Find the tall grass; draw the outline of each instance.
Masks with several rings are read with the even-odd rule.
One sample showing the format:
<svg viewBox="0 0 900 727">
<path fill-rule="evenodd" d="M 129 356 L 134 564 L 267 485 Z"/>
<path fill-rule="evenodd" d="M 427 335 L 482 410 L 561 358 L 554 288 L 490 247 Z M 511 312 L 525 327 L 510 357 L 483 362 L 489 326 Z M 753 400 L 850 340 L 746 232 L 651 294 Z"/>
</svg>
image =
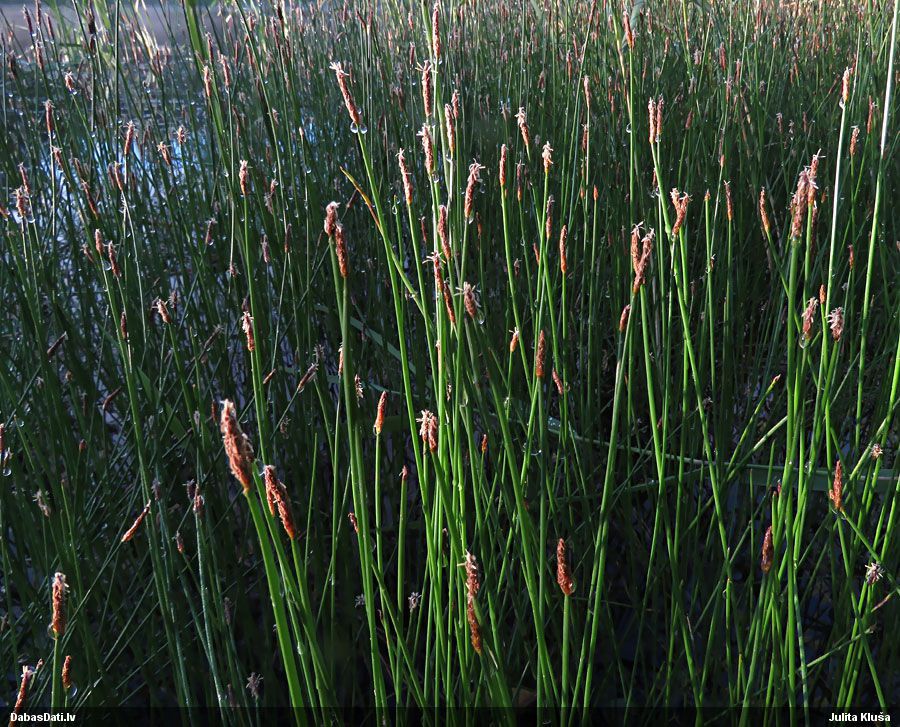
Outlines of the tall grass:
<svg viewBox="0 0 900 727">
<path fill-rule="evenodd" d="M 132 6 L 78 2 L 68 17 L 36 7 L 9 21 L 30 28 L 27 42 L 5 41 L 0 162 L 10 201 L 2 210 L 0 420 L 3 692 L 24 706 L 212 705 L 228 720 L 251 718 L 242 708 L 292 704 L 323 720 L 344 706 L 409 707 L 616 707 L 627 720 L 647 706 L 736 707 L 743 723 L 757 706 L 790 706 L 799 720 L 821 709 L 891 709 L 900 691 L 896 525 L 900 485 L 895 463 L 900 341 L 898 270 L 897 2 L 817 3 L 591 2 L 223 4 L 177 8 L 155 36 Z M 65 583 L 63 629 L 48 629 L 56 572 Z"/>
</svg>

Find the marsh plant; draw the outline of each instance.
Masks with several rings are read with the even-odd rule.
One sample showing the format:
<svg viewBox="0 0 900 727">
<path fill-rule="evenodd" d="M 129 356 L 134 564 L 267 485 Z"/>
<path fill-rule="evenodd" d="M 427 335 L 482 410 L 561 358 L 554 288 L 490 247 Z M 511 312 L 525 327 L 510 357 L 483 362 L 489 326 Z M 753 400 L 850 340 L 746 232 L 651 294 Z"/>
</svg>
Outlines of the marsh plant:
<svg viewBox="0 0 900 727">
<path fill-rule="evenodd" d="M 3 691 L 17 711 L 38 706 L 209 705 L 230 721 L 250 720 L 257 706 L 295 705 L 324 720 L 343 706 L 379 707 L 391 719 L 406 707 L 615 707 L 626 720 L 650 706 L 722 708 L 746 723 L 754 706 L 790 706 L 799 721 L 820 709 L 889 709 L 900 692 L 897 412 L 900 371 L 897 85 L 897 1 L 716 3 L 559 0 L 476 2 L 231 2 L 175 5 L 151 33 L 143 10 L 124 3 L 79 0 L 64 14 L 33 6 L 8 19 L 28 35 L 5 34 L 0 169 L 8 198 L 1 208 L 0 537 Z"/>
</svg>

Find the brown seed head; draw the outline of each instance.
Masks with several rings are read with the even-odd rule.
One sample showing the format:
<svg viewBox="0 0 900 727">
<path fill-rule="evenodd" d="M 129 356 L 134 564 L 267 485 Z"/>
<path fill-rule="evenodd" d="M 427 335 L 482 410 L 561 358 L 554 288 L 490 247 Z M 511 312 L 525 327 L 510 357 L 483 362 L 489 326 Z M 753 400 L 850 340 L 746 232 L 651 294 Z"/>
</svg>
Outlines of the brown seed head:
<svg viewBox="0 0 900 727">
<path fill-rule="evenodd" d="M 240 160 L 239 167 L 239 183 L 241 194 L 242 196 L 246 197 L 248 192 L 249 168 L 249 163 L 245 160 Z"/>
<path fill-rule="evenodd" d="M 51 629 L 55 638 L 62 637 L 65 633 L 67 621 L 66 616 L 65 601 L 68 588 L 65 575 L 60 572 L 56 572 L 53 579 L 52 586 L 52 616 Z"/>
<path fill-rule="evenodd" d="M 624 307 L 620 316 L 619 325 L 619 331 L 624 332 L 627 326 L 631 310 L 631 305 L 627 303 Z"/>
<path fill-rule="evenodd" d="M 567 225 L 563 225 L 560 231 L 559 244 L 560 270 L 563 275 L 567 274 L 566 242 L 567 240 Z"/>
<path fill-rule="evenodd" d="M 438 224 L 438 233 L 444 257 L 449 262 L 452 254 L 449 242 L 448 219 L 448 211 L 446 205 L 440 205 L 439 209 Z"/>
<path fill-rule="evenodd" d="M 66 655 L 62 668 L 61 679 L 63 689 L 67 691 L 72 687 L 71 670 L 72 659 L 71 655 Z"/>
<path fill-rule="evenodd" d="M 673 188 L 670 194 L 670 197 L 676 213 L 676 218 L 672 228 L 672 237 L 677 236 L 684 223 L 686 216 L 687 208 L 690 198 L 686 193 L 679 196 L 678 190 Z"/>
<path fill-rule="evenodd" d="M 656 127 L 656 111 L 655 100 L 651 97 L 648 102 L 649 133 L 648 138 L 651 145 L 655 143 L 658 139 Z"/>
<path fill-rule="evenodd" d="M 544 366 L 545 366 L 546 348 L 546 340 L 544 331 L 540 329 L 535 359 L 535 376 L 538 378 L 543 378 L 545 373 Z"/>
<path fill-rule="evenodd" d="M 150 510 L 150 501 L 148 501 L 131 526 L 123 535 L 120 542 L 128 542 L 134 537 Z"/>
<path fill-rule="evenodd" d="M 527 121 L 527 116 L 524 107 L 520 107 L 516 115 L 516 118 L 523 142 L 526 149 L 530 148 L 531 140 L 530 133 Z"/>
<path fill-rule="evenodd" d="M 473 648 L 478 655 L 482 654 L 482 639 L 479 625 L 474 607 L 474 603 L 470 600 L 467 605 L 467 619 L 470 629 L 470 637 Z"/>
<path fill-rule="evenodd" d="M 464 557 L 464 561 L 463 565 L 466 573 L 466 581 L 467 597 L 470 601 L 476 597 L 481 587 L 481 582 L 480 569 L 477 560 L 474 555 L 466 551 Z"/>
<path fill-rule="evenodd" d="M 292 540 L 296 539 L 297 533 L 285 487 L 277 478 L 274 467 L 267 465 L 263 471 L 267 501 L 271 513 L 274 517 L 276 509 L 286 534 Z"/>
<path fill-rule="evenodd" d="M 128 158 L 135 136 L 135 125 L 133 121 L 129 121 L 126 126 L 126 131 L 123 157 Z"/>
<path fill-rule="evenodd" d="M 464 306 L 467 313 L 472 320 L 477 319 L 478 307 L 473 286 L 467 282 L 463 282 L 463 294 Z"/>
<path fill-rule="evenodd" d="M 549 170 L 551 165 L 553 164 L 552 157 L 553 150 L 548 140 L 543 147 L 542 152 L 542 157 L 544 170 L 545 174 L 549 174 Z"/>
<path fill-rule="evenodd" d="M 766 207 L 766 193 L 765 188 L 762 188 L 760 192 L 759 201 L 759 211 L 764 231 L 767 237 L 770 235 L 771 227 Z"/>
<path fill-rule="evenodd" d="M 430 127 L 424 123 L 418 135 L 422 138 L 422 144 L 426 162 L 426 171 L 429 176 L 435 171 L 435 162 L 433 140 L 431 134 Z"/>
<path fill-rule="evenodd" d="M 17 694 L 17 698 L 12 712 L 17 715 L 21 713 L 25 705 L 27 694 L 27 690 L 28 684 L 35 671 L 27 666 L 23 666 L 22 671 L 22 675 L 19 689 Z M 11 720 L 10 725 L 14 724 Z"/>
<path fill-rule="evenodd" d="M 335 227 L 334 236 L 335 248 L 340 274 L 342 278 L 347 279 L 349 274 L 349 269 L 347 248 L 344 236 L 344 227 L 338 222 Z"/>
<path fill-rule="evenodd" d="M 629 50 L 633 50 L 635 42 L 629 15 L 627 11 L 623 13 L 623 23 L 625 40 Z"/>
<path fill-rule="evenodd" d="M 516 327 L 512 332 L 512 333 L 509 345 L 509 350 L 511 354 L 514 353 L 518 346 L 519 340 L 519 331 Z"/>
<path fill-rule="evenodd" d="M 842 307 L 837 307 L 828 314 L 828 320 L 831 333 L 834 341 L 838 341 L 842 336 L 844 329 L 844 312 Z"/>
<path fill-rule="evenodd" d="M 411 174 L 406 163 L 404 150 L 401 148 L 398 152 L 397 157 L 400 170 L 405 200 L 408 206 L 411 205 L 412 199 L 412 187 Z"/>
<path fill-rule="evenodd" d="M 226 399 L 222 403 L 220 426 L 225 450 L 233 476 L 237 479 L 242 486 L 245 495 L 249 494 L 252 484 L 252 464 L 255 458 L 246 435 L 242 431 L 237 420 L 236 410 L 232 401 Z"/>
<path fill-rule="evenodd" d="M 329 67 L 335 74 L 344 102 L 346 108 L 352 123 L 358 130 L 362 124 L 360 112 L 356 106 L 350 90 L 348 80 L 349 74 L 344 71 L 341 63 L 337 62 L 333 62 Z"/>
<path fill-rule="evenodd" d="M 448 148 L 449 156 L 451 157 L 455 156 L 456 142 L 455 124 L 450 104 L 445 104 L 445 122 L 448 141 Z"/>
<path fill-rule="evenodd" d="M 431 78 L 431 73 L 432 69 L 430 61 L 426 60 L 421 68 L 421 82 L 425 117 L 428 118 L 432 116 L 433 110 L 433 88 Z"/>
<path fill-rule="evenodd" d="M 851 68 L 847 67 L 843 73 L 842 82 L 841 99 L 840 104 L 841 108 L 844 108 L 849 99 L 850 85 Z"/>
<path fill-rule="evenodd" d="M 726 197 L 726 206 L 727 218 L 729 222 L 733 222 L 733 203 L 731 189 L 731 182 L 725 180 L 724 185 Z"/>
<path fill-rule="evenodd" d="M 499 183 L 501 188 L 505 188 L 507 179 L 507 161 L 508 149 L 506 144 L 501 145 L 499 168 Z"/>
<path fill-rule="evenodd" d="M 467 220 L 471 220 L 473 211 L 474 199 L 474 193 L 475 185 L 479 182 L 480 176 L 480 171 L 485 168 L 475 160 L 469 167 L 469 174 L 465 193 L 464 204 L 464 215 Z"/>
<path fill-rule="evenodd" d="M 440 12 L 439 3 L 436 2 L 433 7 L 432 14 L 432 52 L 435 60 L 440 60 L 442 48 L 441 43 L 440 28 L 439 24 L 440 16 Z"/>
<path fill-rule="evenodd" d="M 858 142 L 860 130 L 859 126 L 853 126 L 852 128 L 849 152 L 851 157 L 854 157 L 856 154 L 858 146 Z"/>
<path fill-rule="evenodd" d="M 374 431 L 376 435 L 380 435 L 383 427 L 386 406 L 388 394 L 386 389 L 381 394 L 377 407 L 376 416 L 374 426 Z"/>
<path fill-rule="evenodd" d="M 242 321 L 242 327 L 245 334 L 247 350 L 252 353 L 255 349 L 255 342 L 253 318 L 247 311 L 244 311 Z"/>
<path fill-rule="evenodd" d="M 427 444 L 432 453 L 436 451 L 438 444 L 437 436 L 438 430 L 438 424 L 437 417 L 431 412 L 427 410 L 422 410 L 419 420 L 420 424 L 420 433 L 423 443 Z"/>
<path fill-rule="evenodd" d="M 773 565 L 774 559 L 774 551 L 772 531 L 772 526 L 770 525 L 767 529 L 764 536 L 762 547 L 760 566 L 763 573 L 768 573 Z"/>
<path fill-rule="evenodd" d="M 327 236 L 332 237 L 334 236 L 337 223 L 337 212 L 339 205 L 337 201 L 332 201 L 327 205 L 324 223 L 324 230 Z"/>
<path fill-rule="evenodd" d="M 808 342 L 811 338 L 815 312 L 818 306 L 818 301 L 816 297 L 811 297 L 808 302 L 802 317 L 802 336 Z"/>
<path fill-rule="evenodd" d="M 546 202 L 545 219 L 545 237 L 549 240 L 552 234 L 553 210 L 555 200 L 553 195 L 549 195 Z"/>
<path fill-rule="evenodd" d="M 837 511 L 843 511 L 842 499 L 843 481 L 843 472 L 842 463 L 839 458 L 835 465 L 833 483 L 829 494 L 829 498 Z"/>
<path fill-rule="evenodd" d="M 557 544 L 557 582 L 561 590 L 565 597 L 571 596 L 574 591 L 574 583 L 572 579 L 570 569 L 568 564 L 565 540 L 560 538 Z"/>
<path fill-rule="evenodd" d="M 55 125 L 53 113 L 54 107 L 50 100 L 45 100 L 45 123 L 49 137 L 53 135 Z"/>
</svg>

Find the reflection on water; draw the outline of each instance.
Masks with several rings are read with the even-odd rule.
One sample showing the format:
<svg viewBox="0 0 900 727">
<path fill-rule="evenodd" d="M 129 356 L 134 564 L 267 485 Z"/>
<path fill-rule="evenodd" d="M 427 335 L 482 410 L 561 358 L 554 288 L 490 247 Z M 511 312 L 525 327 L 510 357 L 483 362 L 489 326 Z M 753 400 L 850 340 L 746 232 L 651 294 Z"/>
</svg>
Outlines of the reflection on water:
<svg viewBox="0 0 900 727">
<path fill-rule="evenodd" d="M 140 27 L 155 41 L 161 45 L 169 45 L 173 40 L 178 43 L 187 41 L 187 29 L 181 2 L 143 2 L 135 3 L 130 0 L 124 0 L 121 4 L 120 15 L 126 27 Z M 19 48 L 30 44 L 31 39 L 23 10 L 26 6 L 33 15 L 34 9 L 32 0 L 0 0 L 0 26 L 3 30 L 3 45 L 7 48 Z M 65 3 L 59 3 L 59 18 L 55 10 L 45 4 L 42 8 L 43 12 L 51 14 L 56 24 L 61 24 L 70 28 L 77 27 L 77 13 L 74 7 Z M 220 26 L 222 21 L 220 6 L 197 4 L 201 25 L 208 29 Z M 115 1 L 111 0 L 108 4 L 110 14 L 115 13 Z"/>
</svg>

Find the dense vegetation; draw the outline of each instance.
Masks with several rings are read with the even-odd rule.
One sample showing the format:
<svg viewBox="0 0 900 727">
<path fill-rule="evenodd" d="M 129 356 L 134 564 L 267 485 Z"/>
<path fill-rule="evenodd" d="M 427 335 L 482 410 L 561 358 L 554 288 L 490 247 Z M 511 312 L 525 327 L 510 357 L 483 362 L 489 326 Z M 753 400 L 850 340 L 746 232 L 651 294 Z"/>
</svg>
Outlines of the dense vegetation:
<svg viewBox="0 0 900 727">
<path fill-rule="evenodd" d="M 324 717 L 336 706 L 795 706 L 802 710 L 890 707 L 900 690 L 897 426 L 900 330 L 897 101 L 897 1 L 755 3 L 546 1 L 235 4 L 174 8 L 163 36 L 150 34 L 129 4 L 77 1 L 67 20 L 38 6 L 23 11 L 29 42 L 5 45 L 0 163 L 9 201 L 2 211 L 0 419 L 0 657 L 9 705 L 211 705 L 228 720 L 248 717 L 235 708 L 295 704 Z"/>
</svg>

